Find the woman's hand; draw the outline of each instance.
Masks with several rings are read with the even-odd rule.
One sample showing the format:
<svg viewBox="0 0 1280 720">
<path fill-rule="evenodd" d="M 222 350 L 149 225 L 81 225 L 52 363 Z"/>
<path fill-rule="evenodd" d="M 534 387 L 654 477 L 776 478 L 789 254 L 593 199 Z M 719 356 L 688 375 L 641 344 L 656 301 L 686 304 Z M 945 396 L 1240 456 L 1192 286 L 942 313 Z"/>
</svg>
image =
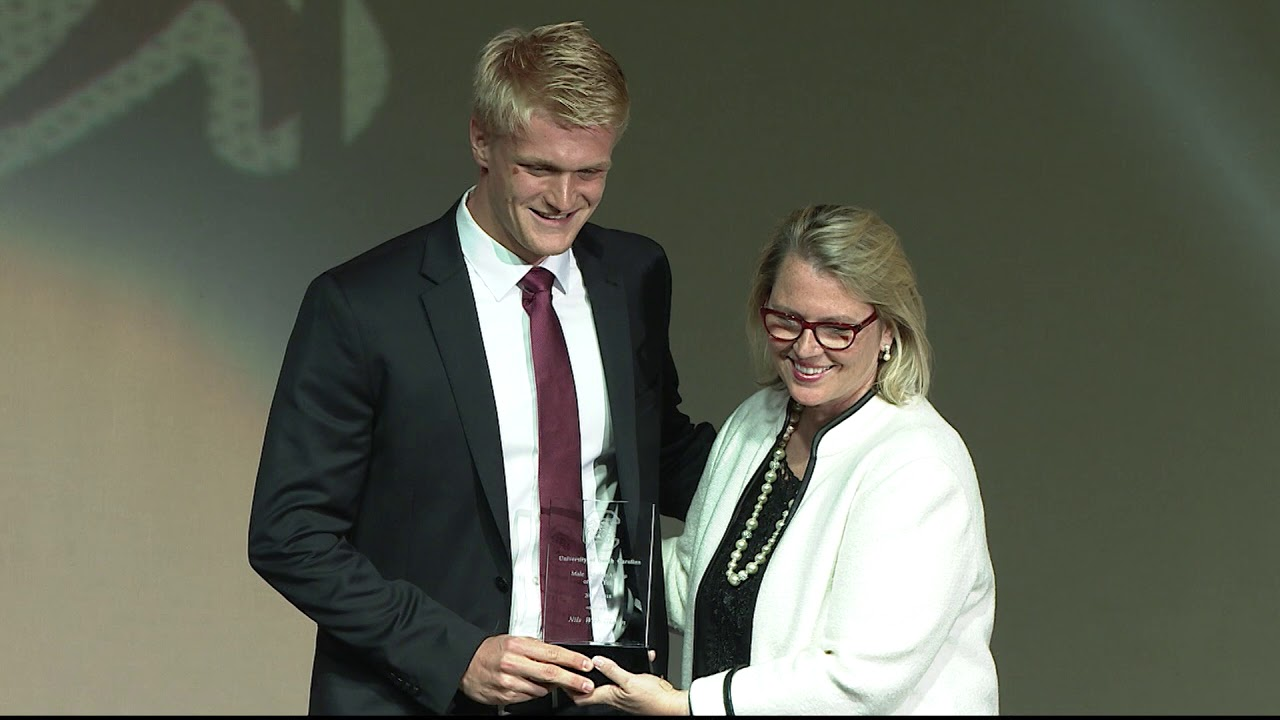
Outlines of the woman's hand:
<svg viewBox="0 0 1280 720">
<path fill-rule="evenodd" d="M 628 713 L 640 715 L 688 715 L 687 691 L 677 690 L 668 680 L 649 674 L 633 674 L 627 671 L 608 658 L 598 656 L 591 659 L 595 668 L 616 684 L 598 686 L 590 694 L 569 693 L 575 703 L 579 705 L 589 705 L 606 704 Z"/>
</svg>

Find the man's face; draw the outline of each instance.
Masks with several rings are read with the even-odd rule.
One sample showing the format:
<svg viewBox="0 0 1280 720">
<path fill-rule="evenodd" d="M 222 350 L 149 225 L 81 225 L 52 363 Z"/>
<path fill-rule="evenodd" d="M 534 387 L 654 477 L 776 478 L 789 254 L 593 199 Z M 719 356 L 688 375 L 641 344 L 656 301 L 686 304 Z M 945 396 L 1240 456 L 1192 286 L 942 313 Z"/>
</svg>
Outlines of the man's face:
<svg viewBox="0 0 1280 720">
<path fill-rule="evenodd" d="M 611 129 L 563 127 L 536 112 L 523 132 L 515 136 L 494 136 L 471 122 L 470 137 L 473 155 L 480 169 L 480 178 L 468 201 L 468 207 L 479 226 L 505 247 L 530 264 L 535 264 L 545 257 L 562 253 L 570 248 L 577 234 L 602 199 L 616 135 Z"/>
</svg>

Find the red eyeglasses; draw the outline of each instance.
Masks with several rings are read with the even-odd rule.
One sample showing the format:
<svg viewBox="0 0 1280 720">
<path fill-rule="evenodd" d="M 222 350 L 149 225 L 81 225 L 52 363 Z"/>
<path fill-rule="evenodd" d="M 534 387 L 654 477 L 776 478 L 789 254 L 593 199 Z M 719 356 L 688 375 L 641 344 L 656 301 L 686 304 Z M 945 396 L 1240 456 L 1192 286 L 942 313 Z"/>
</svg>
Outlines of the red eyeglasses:
<svg viewBox="0 0 1280 720">
<path fill-rule="evenodd" d="M 817 342 L 827 350 L 840 351 L 849 348 L 856 339 L 858 332 L 870 325 L 878 318 L 878 312 L 874 309 L 869 317 L 857 324 L 851 324 L 832 322 L 810 322 L 797 316 L 761 306 L 760 313 L 762 323 L 769 336 L 781 342 L 793 342 L 799 339 L 805 330 L 811 330 Z"/>
</svg>

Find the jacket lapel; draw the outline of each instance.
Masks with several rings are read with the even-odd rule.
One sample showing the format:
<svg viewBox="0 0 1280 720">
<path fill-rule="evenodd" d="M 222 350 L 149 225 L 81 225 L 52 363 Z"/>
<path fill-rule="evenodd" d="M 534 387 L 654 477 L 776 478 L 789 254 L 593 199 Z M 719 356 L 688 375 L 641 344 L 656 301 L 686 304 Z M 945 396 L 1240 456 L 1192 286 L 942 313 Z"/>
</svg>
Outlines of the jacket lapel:
<svg viewBox="0 0 1280 720">
<path fill-rule="evenodd" d="M 511 544 L 505 478 L 496 407 L 471 286 L 454 223 L 456 206 L 427 230 L 421 274 L 432 284 L 420 297 L 446 373 L 471 456 L 505 549 L 509 556 Z M 619 495 L 626 503 L 628 527 L 641 526 L 639 465 L 636 441 L 633 363 L 627 292 L 603 259 L 601 244 L 584 228 L 573 249 L 591 305 L 605 378 L 617 460 Z"/>
<path fill-rule="evenodd" d="M 604 371 L 617 460 L 619 491 L 620 499 L 627 501 L 628 527 L 638 527 L 641 519 L 638 504 L 641 497 L 636 440 L 634 382 L 631 336 L 629 324 L 628 300 L 625 288 L 603 260 L 601 245 L 583 229 L 574 245 L 574 251 L 590 301 Z"/>
<path fill-rule="evenodd" d="M 456 206 L 429 228 L 421 272 L 432 284 L 420 297 L 446 374 L 475 468 L 502 541 L 503 549 L 509 557 L 511 544 L 503 460 L 496 406 L 470 280 L 461 250 L 455 222 Z"/>
<path fill-rule="evenodd" d="M 656 639 L 653 633 L 665 635 L 666 621 L 661 598 L 663 594 L 660 542 L 656 504 L 650 512 L 642 512 L 637 439 L 634 375 L 634 350 L 629 319 L 629 296 L 620 279 L 604 261 L 602 244 L 584 229 L 574 244 L 574 250 L 590 300 L 606 382 L 609 410 L 612 423 L 617 466 L 619 498 L 624 501 L 626 536 L 629 547 L 625 552 L 632 559 L 642 561 L 645 572 L 633 579 L 637 584 L 633 589 L 641 603 L 646 639 L 653 646 L 666 648 L 666 641 Z M 655 615 L 650 616 L 655 595 L 659 604 Z M 657 666 L 665 669 L 665 658 Z"/>
</svg>

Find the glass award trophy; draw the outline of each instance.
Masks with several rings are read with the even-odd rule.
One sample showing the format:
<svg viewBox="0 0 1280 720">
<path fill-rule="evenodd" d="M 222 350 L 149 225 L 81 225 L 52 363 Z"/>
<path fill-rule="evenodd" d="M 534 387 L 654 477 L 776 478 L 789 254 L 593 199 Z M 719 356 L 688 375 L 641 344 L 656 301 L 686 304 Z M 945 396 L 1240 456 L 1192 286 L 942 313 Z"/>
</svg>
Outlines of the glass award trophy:
<svg viewBox="0 0 1280 720">
<path fill-rule="evenodd" d="M 579 579 L 589 613 L 584 619 L 577 613 L 563 619 L 551 614 L 545 596 L 543 600 L 544 640 L 590 657 L 606 656 L 631 673 L 653 673 L 653 664 L 649 659 L 649 626 L 653 568 L 660 538 L 656 505 L 650 504 L 589 500 L 584 503 L 583 524 L 584 558 L 551 557 L 544 572 L 568 573 Z M 577 637 L 565 638 L 556 627 L 572 627 L 586 624 L 585 633 L 579 628 Z M 596 669 L 586 674 L 597 686 L 613 683 Z"/>
</svg>

